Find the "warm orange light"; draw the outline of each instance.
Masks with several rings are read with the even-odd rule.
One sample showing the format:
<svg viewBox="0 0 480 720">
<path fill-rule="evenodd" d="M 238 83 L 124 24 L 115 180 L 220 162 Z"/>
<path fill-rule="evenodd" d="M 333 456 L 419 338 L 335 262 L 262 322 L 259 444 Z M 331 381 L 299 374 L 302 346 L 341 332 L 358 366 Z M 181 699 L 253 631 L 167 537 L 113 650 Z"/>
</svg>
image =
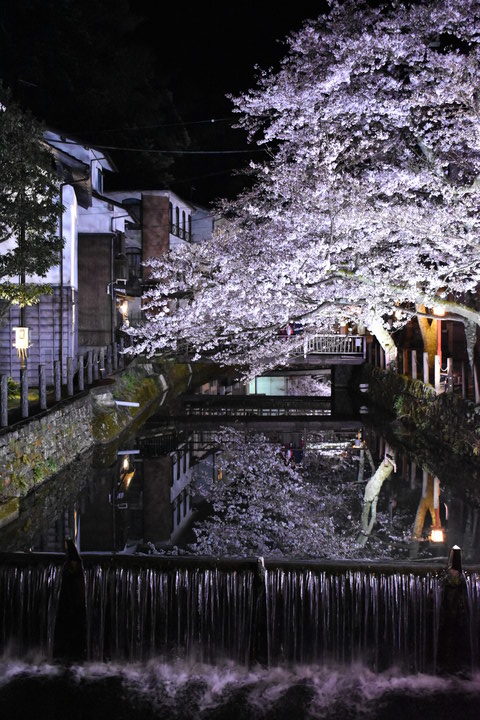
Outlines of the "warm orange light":
<svg viewBox="0 0 480 720">
<path fill-rule="evenodd" d="M 437 528 L 432 528 L 430 536 L 430 540 L 433 542 L 440 543 L 444 542 L 444 532 L 442 528 L 440 527 L 441 528 L 435 527 Z"/>
<path fill-rule="evenodd" d="M 134 471 L 125 474 L 123 479 L 125 487 L 127 490 L 135 474 L 135 470 L 132 470 Z"/>
</svg>

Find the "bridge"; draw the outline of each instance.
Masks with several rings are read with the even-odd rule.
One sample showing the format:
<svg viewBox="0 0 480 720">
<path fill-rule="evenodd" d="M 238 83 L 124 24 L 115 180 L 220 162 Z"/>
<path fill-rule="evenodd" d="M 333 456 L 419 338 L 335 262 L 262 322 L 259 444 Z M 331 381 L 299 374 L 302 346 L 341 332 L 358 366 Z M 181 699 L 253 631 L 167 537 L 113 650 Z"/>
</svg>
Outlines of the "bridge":
<svg viewBox="0 0 480 720">
<path fill-rule="evenodd" d="M 355 335 L 325 334 L 324 335 L 306 336 L 303 343 L 303 347 L 295 349 L 292 354 L 290 364 L 334 365 L 336 364 L 343 365 L 356 365 L 361 364 L 365 361 L 366 355 L 366 339 L 364 335 Z"/>
</svg>

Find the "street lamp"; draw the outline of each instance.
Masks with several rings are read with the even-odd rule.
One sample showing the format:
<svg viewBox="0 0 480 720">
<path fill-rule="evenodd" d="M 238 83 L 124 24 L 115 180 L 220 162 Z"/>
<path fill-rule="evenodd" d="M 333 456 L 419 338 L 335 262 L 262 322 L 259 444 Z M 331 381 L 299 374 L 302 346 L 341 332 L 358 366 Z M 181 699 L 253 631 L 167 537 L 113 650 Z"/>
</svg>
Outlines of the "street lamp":
<svg viewBox="0 0 480 720">
<path fill-rule="evenodd" d="M 20 366 L 22 370 L 26 368 L 26 363 L 27 353 L 29 345 L 29 327 L 24 327 L 18 326 L 13 328 L 15 334 L 15 338 L 13 346 L 15 347 L 20 361 Z"/>
<path fill-rule="evenodd" d="M 118 309 L 121 315 L 122 315 L 122 319 L 125 326 L 128 327 L 129 325 L 128 312 L 129 308 L 128 305 L 128 301 L 127 299 L 123 299 L 118 305 Z"/>
</svg>

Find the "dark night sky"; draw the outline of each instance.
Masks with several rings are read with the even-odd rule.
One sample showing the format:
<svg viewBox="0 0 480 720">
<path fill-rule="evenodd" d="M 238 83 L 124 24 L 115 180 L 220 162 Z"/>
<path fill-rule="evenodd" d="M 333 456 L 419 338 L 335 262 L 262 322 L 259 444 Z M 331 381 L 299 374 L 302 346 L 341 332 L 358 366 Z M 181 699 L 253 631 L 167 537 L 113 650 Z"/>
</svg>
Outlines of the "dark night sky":
<svg viewBox="0 0 480 720">
<path fill-rule="evenodd" d="M 234 175 L 234 171 L 246 166 L 251 156 L 247 154 L 203 155 L 176 155 L 174 166 L 166 167 L 164 154 L 138 152 L 143 148 L 160 149 L 185 148 L 186 138 L 179 121 L 183 119 L 189 138 L 188 150 L 244 150 L 248 148 L 244 132 L 232 128 L 233 116 L 226 93 L 236 94 L 255 85 L 255 65 L 265 68 L 276 65 L 285 52 L 284 38 L 309 18 L 316 17 L 325 7 L 324 0 L 301 0 L 287 4 L 249 0 L 238 2 L 196 2 L 149 0 L 0 0 L 0 78 L 11 91 L 15 100 L 49 126 L 97 146 L 115 146 L 111 154 L 120 171 L 110 179 L 111 187 L 159 187 L 171 177 L 170 187 L 187 199 L 206 204 L 218 197 L 235 195 L 245 183 L 245 179 Z M 218 122 L 202 123 L 197 121 L 220 118 Z"/>
<path fill-rule="evenodd" d="M 255 64 L 263 68 L 275 65 L 285 53 L 284 39 L 291 31 L 300 27 L 304 20 L 318 15 L 325 3 L 306 0 L 286 4 L 248 0 L 241 2 L 173 2 L 168 11 L 155 0 L 132 0 L 132 8 L 147 18 L 139 30 L 154 50 L 159 62 L 158 72 L 167 74 L 168 83 L 181 116 L 187 122 L 216 118 L 232 118 L 231 103 L 226 97 L 227 92 L 235 94 L 253 86 L 255 81 Z M 247 165 L 249 156 L 240 154 L 221 157 L 206 156 L 185 158 L 176 163 L 174 173 L 179 180 L 173 186 L 178 192 L 201 202 L 207 202 L 215 197 L 233 193 L 241 187 L 243 181 L 232 179 L 231 170 Z M 231 129 L 231 122 L 224 122 L 186 126 L 194 149 L 243 149 L 248 148 L 243 131 Z"/>
</svg>

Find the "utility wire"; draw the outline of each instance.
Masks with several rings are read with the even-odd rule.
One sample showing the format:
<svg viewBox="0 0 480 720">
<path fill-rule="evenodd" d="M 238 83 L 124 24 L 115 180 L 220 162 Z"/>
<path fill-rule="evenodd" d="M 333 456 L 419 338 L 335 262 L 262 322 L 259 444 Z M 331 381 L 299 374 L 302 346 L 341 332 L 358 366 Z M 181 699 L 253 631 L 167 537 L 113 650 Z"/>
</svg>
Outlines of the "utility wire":
<svg viewBox="0 0 480 720">
<path fill-rule="evenodd" d="M 94 148 L 99 149 L 114 150 L 147 153 L 191 155 L 213 155 L 236 154 L 250 154 L 254 153 L 267 152 L 266 148 L 247 150 L 173 150 L 147 149 L 106 145 L 96 144 L 95 142 Z M 69 144 L 86 147 L 88 143 L 70 140 L 54 140 L 49 142 L 51 144 L 55 143 L 60 144 Z"/>
</svg>

